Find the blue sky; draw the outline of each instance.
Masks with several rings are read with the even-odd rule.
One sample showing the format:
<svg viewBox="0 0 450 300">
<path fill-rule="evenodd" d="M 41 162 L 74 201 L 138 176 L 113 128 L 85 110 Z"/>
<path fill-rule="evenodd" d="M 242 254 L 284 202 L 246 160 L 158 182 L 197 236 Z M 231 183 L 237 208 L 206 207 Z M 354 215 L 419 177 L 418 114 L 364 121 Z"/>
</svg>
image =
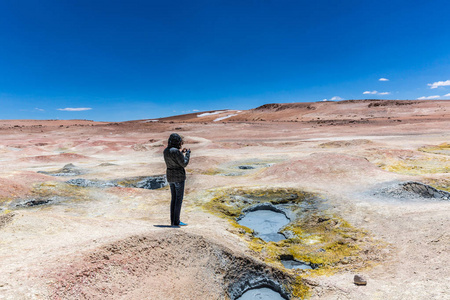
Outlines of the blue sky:
<svg viewBox="0 0 450 300">
<path fill-rule="evenodd" d="M 197 111 L 221 109 L 248 109 L 273 102 L 313 102 L 325 99 L 450 99 L 450 1 L 395 1 L 338 0 L 334 1 L 232 0 L 179 1 L 93 0 L 1 0 L 0 6 L 0 119 L 91 119 L 99 121 L 119 121 L 160 117 Z"/>
</svg>

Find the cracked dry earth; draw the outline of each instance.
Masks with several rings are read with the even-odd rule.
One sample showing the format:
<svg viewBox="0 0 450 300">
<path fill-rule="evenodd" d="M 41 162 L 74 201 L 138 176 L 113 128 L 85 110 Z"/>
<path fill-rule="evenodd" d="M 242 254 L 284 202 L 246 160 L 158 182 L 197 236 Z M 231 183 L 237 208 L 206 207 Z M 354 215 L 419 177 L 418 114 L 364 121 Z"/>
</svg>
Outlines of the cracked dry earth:
<svg viewBox="0 0 450 300">
<path fill-rule="evenodd" d="M 446 144 L 449 140 L 450 126 L 446 119 L 423 122 L 405 121 L 393 124 L 367 123 L 320 127 L 310 122 L 207 122 L 203 123 L 151 122 L 98 123 L 86 121 L 18 121 L 19 127 L 14 127 L 14 121 L 2 121 L 0 145 L 0 299 L 236 299 L 242 291 L 253 285 L 278 285 L 279 291 L 288 298 L 331 299 L 450 299 L 450 201 L 401 189 L 406 182 L 425 184 L 444 192 L 449 190 L 449 158 Z M 361 248 L 357 255 L 338 259 L 321 270 L 290 270 L 267 258 L 268 252 L 255 250 L 254 244 L 265 245 L 220 215 L 205 208 L 211 190 L 226 189 L 244 190 L 253 188 L 264 189 L 283 188 L 300 190 L 320 195 L 328 214 L 341 219 L 364 233 L 372 246 L 356 245 Z M 104 181 L 165 174 L 162 152 L 167 138 L 171 132 L 181 132 L 192 152 L 181 219 L 190 225 L 182 228 L 169 228 L 169 191 L 167 187 L 148 189 L 119 186 L 101 186 L 81 187 L 65 183 L 77 179 Z M 82 172 L 65 176 L 51 176 L 68 164 Z M 54 201 L 27 206 L 17 205 L 31 199 L 58 199 Z M 367 280 L 367 286 L 356 286 L 352 280 L 357 273 Z M 421 169 L 410 169 L 415 161 L 420 161 Z"/>
</svg>

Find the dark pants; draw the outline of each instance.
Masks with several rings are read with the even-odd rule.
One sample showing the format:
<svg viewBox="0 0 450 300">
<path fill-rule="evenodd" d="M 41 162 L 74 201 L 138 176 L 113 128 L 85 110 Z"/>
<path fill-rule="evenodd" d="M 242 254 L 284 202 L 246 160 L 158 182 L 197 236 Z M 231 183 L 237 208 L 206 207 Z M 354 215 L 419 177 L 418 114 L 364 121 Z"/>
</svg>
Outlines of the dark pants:
<svg viewBox="0 0 450 300">
<path fill-rule="evenodd" d="M 171 193 L 171 208 L 170 213 L 171 221 L 171 225 L 175 225 L 178 226 L 180 222 L 180 215 L 184 192 L 185 181 L 181 181 L 183 182 L 169 182 Z"/>
</svg>

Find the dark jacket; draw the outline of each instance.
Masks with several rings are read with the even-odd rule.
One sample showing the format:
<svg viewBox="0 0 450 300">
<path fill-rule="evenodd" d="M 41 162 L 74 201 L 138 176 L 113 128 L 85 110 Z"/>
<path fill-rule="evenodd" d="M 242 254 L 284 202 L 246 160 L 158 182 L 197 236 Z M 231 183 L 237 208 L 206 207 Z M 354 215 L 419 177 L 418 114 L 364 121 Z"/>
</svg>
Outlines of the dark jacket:
<svg viewBox="0 0 450 300">
<path fill-rule="evenodd" d="M 164 151 L 164 158 L 167 168 L 166 174 L 168 182 L 181 182 L 186 180 L 186 174 L 184 168 L 188 165 L 190 156 L 190 150 L 184 155 L 179 149 L 181 146 L 181 137 L 173 133 L 169 139 L 169 143 L 168 147 Z"/>
</svg>

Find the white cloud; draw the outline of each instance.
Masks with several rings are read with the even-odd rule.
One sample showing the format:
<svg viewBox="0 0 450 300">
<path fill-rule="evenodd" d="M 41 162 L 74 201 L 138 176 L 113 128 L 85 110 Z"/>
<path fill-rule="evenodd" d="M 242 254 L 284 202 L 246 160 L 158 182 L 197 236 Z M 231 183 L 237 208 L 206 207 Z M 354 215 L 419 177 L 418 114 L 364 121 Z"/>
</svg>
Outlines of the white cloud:
<svg viewBox="0 0 450 300">
<path fill-rule="evenodd" d="M 450 80 L 445 80 L 447 81 L 438 81 L 427 85 L 432 89 L 433 89 L 444 86 L 450 86 Z"/>
<path fill-rule="evenodd" d="M 442 97 L 450 97 L 450 93 L 447 94 Z"/>
<path fill-rule="evenodd" d="M 438 95 L 434 95 L 432 96 L 425 96 L 417 98 L 419 100 L 429 100 L 434 99 L 438 99 L 441 97 Z"/>
<path fill-rule="evenodd" d="M 195 109 L 193 109 L 193 112 L 199 112 L 199 110 Z"/>
<path fill-rule="evenodd" d="M 366 91 L 362 93 L 364 94 L 379 95 L 389 95 L 392 93 L 388 92 L 379 92 L 375 90 L 373 91 Z"/>
<path fill-rule="evenodd" d="M 56 110 L 63 111 L 83 111 L 92 110 L 92 108 L 62 108 L 64 109 L 59 108 L 59 109 Z"/>
<path fill-rule="evenodd" d="M 389 81 L 389 79 L 385 78 L 379 78 L 379 81 Z"/>
<path fill-rule="evenodd" d="M 44 109 L 36 108 L 35 109 L 35 110 L 43 112 L 46 111 Z"/>
<path fill-rule="evenodd" d="M 340 101 L 338 100 L 342 100 L 344 99 L 338 96 L 335 96 L 330 99 L 333 101 L 337 101 L 335 100 Z"/>
</svg>

